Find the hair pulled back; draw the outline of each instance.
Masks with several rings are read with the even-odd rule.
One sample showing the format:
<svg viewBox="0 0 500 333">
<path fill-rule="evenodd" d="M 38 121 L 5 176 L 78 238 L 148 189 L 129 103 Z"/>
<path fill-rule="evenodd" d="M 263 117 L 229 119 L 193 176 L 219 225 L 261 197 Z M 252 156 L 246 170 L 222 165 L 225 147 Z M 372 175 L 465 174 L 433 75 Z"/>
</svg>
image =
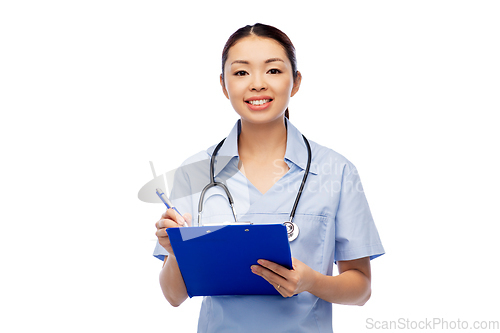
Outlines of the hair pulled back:
<svg viewBox="0 0 500 333">
<path fill-rule="evenodd" d="M 222 56 L 222 78 L 224 82 L 224 69 L 230 48 L 241 39 L 253 35 L 260 37 L 270 38 L 278 42 L 283 47 L 292 66 L 292 71 L 294 82 L 297 78 L 297 65 L 295 49 L 291 41 L 285 33 L 275 27 L 259 23 L 252 25 L 248 25 L 239 29 L 230 36 L 223 49 Z M 288 107 L 285 112 L 285 116 L 289 118 Z"/>
</svg>

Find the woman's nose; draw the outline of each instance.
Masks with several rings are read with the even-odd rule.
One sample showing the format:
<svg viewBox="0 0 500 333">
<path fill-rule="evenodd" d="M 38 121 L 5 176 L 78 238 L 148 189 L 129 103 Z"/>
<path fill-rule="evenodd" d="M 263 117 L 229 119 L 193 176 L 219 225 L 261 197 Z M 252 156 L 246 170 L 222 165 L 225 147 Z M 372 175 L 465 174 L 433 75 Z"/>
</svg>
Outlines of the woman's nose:
<svg viewBox="0 0 500 333">
<path fill-rule="evenodd" d="M 251 83 L 250 88 L 252 91 L 261 91 L 267 89 L 267 84 L 262 76 L 258 75 L 254 75 Z"/>
</svg>

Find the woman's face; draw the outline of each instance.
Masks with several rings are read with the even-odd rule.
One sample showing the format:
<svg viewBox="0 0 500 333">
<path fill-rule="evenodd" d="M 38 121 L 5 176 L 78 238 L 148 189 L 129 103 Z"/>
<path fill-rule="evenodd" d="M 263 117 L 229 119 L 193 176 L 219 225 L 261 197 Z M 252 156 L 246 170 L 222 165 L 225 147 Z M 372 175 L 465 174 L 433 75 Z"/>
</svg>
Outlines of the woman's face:
<svg viewBox="0 0 500 333">
<path fill-rule="evenodd" d="M 224 70 L 225 83 L 221 78 L 221 84 L 225 95 L 230 101 L 233 107 L 243 120 L 255 123 L 266 123 L 281 118 L 288 105 L 290 99 L 299 89 L 301 77 L 299 72 L 294 84 L 291 63 L 281 45 L 273 39 L 254 36 L 249 36 L 240 40 L 230 48 Z"/>
</svg>

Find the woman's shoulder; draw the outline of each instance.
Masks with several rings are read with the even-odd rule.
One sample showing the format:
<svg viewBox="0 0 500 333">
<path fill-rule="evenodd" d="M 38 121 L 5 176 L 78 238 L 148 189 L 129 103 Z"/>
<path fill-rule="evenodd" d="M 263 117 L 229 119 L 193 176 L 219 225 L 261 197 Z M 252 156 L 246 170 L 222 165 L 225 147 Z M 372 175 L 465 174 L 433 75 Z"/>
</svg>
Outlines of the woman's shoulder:
<svg viewBox="0 0 500 333">
<path fill-rule="evenodd" d="M 207 151 L 208 150 L 202 150 L 192 155 L 187 158 L 182 162 L 181 166 L 189 165 L 190 164 L 197 163 L 202 161 L 206 161 L 210 156 Z"/>
<path fill-rule="evenodd" d="M 210 161 L 213 151 L 214 151 L 217 144 L 213 144 L 213 145 L 190 156 L 183 161 L 180 166 L 183 167 L 189 165 L 197 164 L 204 165 Z"/>
<path fill-rule="evenodd" d="M 312 164 L 316 164 L 318 166 L 320 173 L 322 169 L 324 173 L 326 170 L 330 171 L 332 167 L 332 169 L 345 171 L 350 172 L 356 168 L 353 163 L 343 155 L 332 149 L 316 142 L 309 139 L 312 155 Z"/>
</svg>

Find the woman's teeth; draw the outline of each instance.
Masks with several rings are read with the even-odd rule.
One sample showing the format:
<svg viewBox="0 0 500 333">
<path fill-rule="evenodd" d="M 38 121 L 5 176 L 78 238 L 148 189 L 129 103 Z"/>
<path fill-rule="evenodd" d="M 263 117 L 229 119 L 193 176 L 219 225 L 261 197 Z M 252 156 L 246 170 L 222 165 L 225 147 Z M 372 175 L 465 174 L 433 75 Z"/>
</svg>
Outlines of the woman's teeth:
<svg viewBox="0 0 500 333">
<path fill-rule="evenodd" d="M 261 105 L 267 103 L 271 101 L 270 99 L 265 99 L 263 100 L 256 100 L 248 101 L 249 104 L 256 105 Z"/>
</svg>

